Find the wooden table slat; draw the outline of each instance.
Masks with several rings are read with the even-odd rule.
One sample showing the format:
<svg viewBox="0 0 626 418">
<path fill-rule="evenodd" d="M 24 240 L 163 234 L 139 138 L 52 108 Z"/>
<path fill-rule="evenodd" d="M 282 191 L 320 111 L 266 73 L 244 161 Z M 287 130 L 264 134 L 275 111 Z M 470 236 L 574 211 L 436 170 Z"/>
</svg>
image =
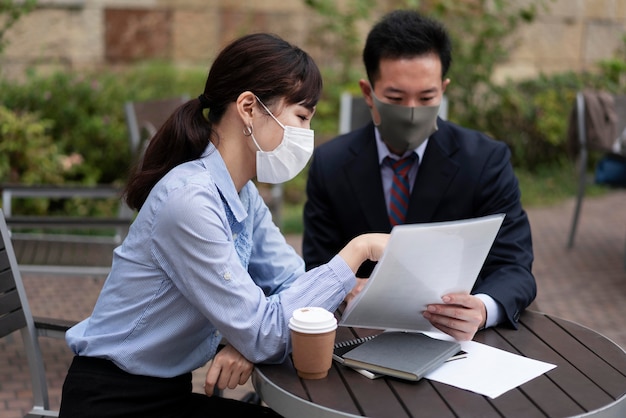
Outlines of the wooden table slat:
<svg viewBox="0 0 626 418">
<path fill-rule="evenodd" d="M 264 379 L 260 379 L 261 373 L 274 385 L 279 388 L 288 388 L 289 393 L 304 400 L 310 400 L 296 373 L 291 361 L 287 361 L 276 365 L 256 365 L 257 373 L 254 374 L 252 379 L 257 393 L 263 397 L 265 390 L 264 388 L 269 385 Z M 278 413 L 288 416 L 285 411 L 289 411 L 295 408 L 291 405 L 296 403 L 296 401 L 288 402 L 281 399 L 280 405 L 274 403 L 273 408 Z M 263 399 L 265 400 L 271 402 L 269 399 Z"/>
<path fill-rule="evenodd" d="M 537 317 L 529 316 L 523 321 L 525 325 L 538 335 L 544 342 L 563 357 L 587 379 L 577 378 L 578 381 L 586 387 L 586 391 L 592 390 L 586 379 L 590 380 L 614 400 L 622 396 L 626 387 L 626 377 L 608 364 L 602 357 L 593 352 L 556 323 L 552 321 L 539 321 Z M 605 340 L 607 347 L 613 344 L 609 340 Z M 591 409 L 596 409 L 596 404 L 590 404 Z M 529 356 L 530 354 L 522 353 Z M 583 332 L 583 328 L 579 329 Z"/>
<path fill-rule="evenodd" d="M 405 407 L 410 411 L 419 411 L 419 415 L 414 413 L 410 416 L 417 417 L 428 417 L 451 418 L 456 416 L 450 409 L 446 402 L 441 398 L 439 394 L 435 389 L 432 382 L 426 380 L 414 383 L 404 382 L 394 379 L 389 379 L 389 384 L 393 389 Z M 393 415 L 382 415 L 385 417 Z"/>
<path fill-rule="evenodd" d="M 532 400 L 532 404 L 549 416 L 558 416 L 561 411 L 567 411 L 567 415 L 575 415 L 584 413 L 586 410 L 560 389 L 560 388 L 555 382 L 544 375 L 542 375 L 522 385 L 516 390 L 520 390 Z M 522 340 L 535 347 L 538 343 L 542 345 L 542 354 L 547 352 L 555 356 L 549 359 L 554 360 L 558 357 L 534 335 L 530 333 L 522 326 L 520 330 L 504 329 L 492 330 L 492 332 L 482 332 L 477 334 L 474 340 L 487 345 L 519 355 L 523 354 L 506 339 L 502 335 L 522 336 Z M 528 357 L 555 364 L 556 362 L 538 358 L 536 352 L 532 355 L 528 354 Z"/>
<path fill-rule="evenodd" d="M 551 317 L 551 319 L 586 346 L 593 352 L 602 352 L 601 358 L 626 377 L 626 362 L 623 361 L 625 351 L 616 344 L 607 344 L 607 337 L 581 325 L 575 324 L 569 321 L 563 320 L 560 318 Z"/>
<path fill-rule="evenodd" d="M 307 393 L 295 371 L 292 363 L 290 360 L 278 365 L 258 365 L 257 367 L 263 370 L 263 373 L 275 384 L 280 387 L 288 387 L 291 393 L 304 399 L 310 400 Z"/>
<path fill-rule="evenodd" d="M 367 416 L 375 417 L 380 416 L 384 417 L 391 416 L 398 417 L 409 416 L 398 401 L 396 396 L 389 387 L 382 387 L 375 382 L 370 380 L 348 367 L 335 363 L 334 366 L 339 373 L 353 392 L 352 397 L 357 399 L 356 404 L 360 411 Z M 381 330 L 353 328 L 343 327 L 341 326 L 337 328 L 337 341 L 346 341 L 365 336 L 379 334 Z M 355 380 L 359 380 L 358 384 L 352 384 Z M 365 378 L 365 382 L 360 380 Z"/>
<path fill-rule="evenodd" d="M 559 405 L 559 410 L 554 413 L 550 413 L 545 406 L 539 408 L 536 402 L 532 401 L 530 396 L 522 389 L 516 388 L 505 393 L 495 399 L 488 400 L 503 417 L 520 417 L 529 418 L 551 416 L 556 416 L 565 409 Z M 579 414 L 583 412 L 581 408 L 571 402 L 569 398 L 563 396 L 565 402 L 571 403 L 573 411 L 567 414 L 569 416 Z M 543 378 L 542 381 L 552 384 L 547 378 L 541 376 L 537 379 Z M 553 397 L 552 404 L 556 401 Z"/>
<path fill-rule="evenodd" d="M 459 389 L 449 385 L 433 381 L 432 383 L 439 394 L 446 402 L 454 413 L 458 416 L 465 416 L 470 410 L 472 416 L 479 416 L 484 418 L 495 417 L 501 417 L 492 404 L 490 404 L 487 398 L 469 391 Z"/>
<path fill-rule="evenodd" d="M 544 341 L 545 333 L 551 332 L 549 328 L 542 329 L 535 324 L 532 332 L 526 325 L 534 326 L 531 321 L 523 323 L 517 331 L 505 329 L 497 330 L 500 334 L 519 350 L 522 355 L 558 366 L 545 374 L 565 394 L 585 411 L 591 411 L 611 402 L 612 398 L 592 381 L 563 357 L 564 353 L 557 352 Z M 548 398 L 548 407 L 554 402 Z M 558 394 L 559 390 L 547 392 Z M 537 382 L 531 381 L 529 385 L 537 384 Z M 569 343 L 576 343 L 573 339 Z"/>
<path fill-rule="evenodd" d="M 350 393 L 342 381 L 339 372 L 332 366 L 327 377 L 323 379 L 310 380 L 302 379 L 301 383 L 305 388 L 309 400 L 317 404 L 325 406 L 329 408 L 339 410 L 356 415 L 361 415 L 361 414 Z"/>
<path fill-rule="evenodd" d="M 368 378 L 347 367 L 336 364 L 335 367 L 345 381 L 350 390 L 351 394 L 356 400 L 359 409 L 365 416 L 372 417 L 409 417 L 408 413 L 404 410 L 396 395 L 388 385 L 380 385 L 377 381 Z"/>
</svg>

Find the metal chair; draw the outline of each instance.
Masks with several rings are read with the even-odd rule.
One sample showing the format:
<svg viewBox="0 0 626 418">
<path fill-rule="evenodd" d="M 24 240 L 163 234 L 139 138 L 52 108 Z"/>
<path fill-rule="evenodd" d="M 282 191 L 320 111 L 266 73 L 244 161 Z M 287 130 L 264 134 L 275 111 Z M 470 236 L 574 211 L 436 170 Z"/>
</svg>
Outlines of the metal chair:
<svg viewBox="0 0 626 418">
<path fill-rule="evenodd" d="M 0 338 L 4 338 L 15 331 L 20 331 L 24 344 L 32 384 L 33 406 L 25 418 L 58 417 L 58 411 L 51 410 L 43 358 L 38 337 L 65 338 L 65 332 L 76 322 L 67 320 L 44 317 L 33 317 L 30 308 L 8 229 L 2 209 L 0 211 Z M 240 400 L 244 402 L 260 404 L 261 400 L 254 391 L 245 394 Z M 222 396 L 224 392 L 216 388 L 214 396 Z"/>
<path fill-rule="evenodd" d="M 131 153 L 136 158 L 141 156 L 147 143 L 173 112 L 177 108 L 189 100 L 189 96 L 185 95 L 175 97 L 155 100 L 141 101 L 129 101 L 125 103 L 124 109 L 127 126 L 129 133 L 129 141 Z"/>
<path fill-rule="evenodd" d="M 64 337 L 65 331 L 74 323 L 69 321 L 38 317 L 33 318 L 28 302 L 7 226 L 2 209 L 0 212 L 0 338 L 4 338 L 15 331 L 20 331 L 23 340 L 32 383 L 33 407 L 25 417 L 31 418 L 40 417 L 57 417 L 59 412 L 50 410 L 48 392 L 43 359 L 38 339 L 39 336 Z"/>
<path fill-rule="evenodd" d="M 573 248 L 586 188 L 589 181 L 587 177 L 588 173 L 589 153 L 595 150 L 604 154 L 611 154 L 617 152 L 612 147 L 616 139 L 626 128 L 626 95 L 612 95 L 612 109 L 603 116 L 599 115 L 600 120 L 594 120 L 595 115 L 590 115 L 588 102 L 597 100 L 597 95 L 603 92 L 586 90 L 577 92 L 576 99 L 570 120 L 570 141 L 576 141 L 574 150 L 577 154 L 578 186 L 574 210 L 567 242 L 567 248 Z"/>
</svg>

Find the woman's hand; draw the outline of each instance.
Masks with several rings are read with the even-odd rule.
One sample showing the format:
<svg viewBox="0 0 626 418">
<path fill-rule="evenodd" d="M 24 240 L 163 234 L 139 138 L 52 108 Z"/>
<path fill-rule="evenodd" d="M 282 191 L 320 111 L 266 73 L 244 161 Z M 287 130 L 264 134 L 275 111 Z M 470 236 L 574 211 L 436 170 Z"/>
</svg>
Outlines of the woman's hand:
<svg viewBox="0 0 626 418">
<path fill-rule="evenodd" d="M 205 392 L 208 396 L 212 396 L 216 386 L 221 390 L 226 388 L 233 389 L 240 385 L 245 384 L 250 377 L 254 367 L 255 366 L 244 357 L 231 345 L 228 344 L 215 355 L 207 372 L 205 383 Z"/>
<path fill-rule="evenodd" d="M 367 260 L 378 261 L 382 255 L 389 239 L 389 234 L 375 233 L 368 233 L 356 237 L 349 242 L 339 253 L 339 254 L 353 271 L 355 273 L 363 262 Z"/>
<path fill-rule="evenodd" d="M 367 279 L 359 278 L 357 278 L 357 283 L 350 292 L 351 293 L 348 293 L 344 299 L 344 301 L 348 304 L 355 298 L 358 293 L 360 293 L 363 288 L 367 282 Z"/>
</svg>

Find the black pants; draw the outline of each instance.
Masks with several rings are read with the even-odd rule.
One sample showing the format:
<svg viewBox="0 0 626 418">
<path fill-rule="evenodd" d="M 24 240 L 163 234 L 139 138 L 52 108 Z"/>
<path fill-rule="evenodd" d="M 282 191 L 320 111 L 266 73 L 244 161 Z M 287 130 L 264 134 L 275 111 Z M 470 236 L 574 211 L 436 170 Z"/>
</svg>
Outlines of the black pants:
<svg viewBox="0 0 626 418">
<path fill-rule="evenodd" d="M 191 373 L 171 378 L 160 378 L 130 374 L 120 369 L 111 361 L 95 358 L 76 356 L 73 360 L 63 386 L 59 418 L 119 418 L 126 417 L 130 418 L 153 417 L 163 418 L 202 417 L 280 417 L 275 412 L 268 408 L 235 400 L 217 397 L 209 397 L 202 394 L 192 393 Z"/>
</svg>

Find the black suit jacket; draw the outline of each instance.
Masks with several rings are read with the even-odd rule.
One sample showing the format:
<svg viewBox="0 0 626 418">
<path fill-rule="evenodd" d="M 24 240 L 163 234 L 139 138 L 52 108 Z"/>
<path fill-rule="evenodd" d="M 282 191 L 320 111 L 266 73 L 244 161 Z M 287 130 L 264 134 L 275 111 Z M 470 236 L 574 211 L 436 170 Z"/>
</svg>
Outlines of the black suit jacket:
<svg viewBox="0 0 626 418">
<path fill-rule="evenodd" d="M 520 314 L 536 297 L 536 283 L 531 271 L 533 259 L 530 225 L 521 204 L 519 187 L 510 162 L 510 152 L 506 144 L 492 139 L 483 134 L 439 119 L 438 130 L 430 137 L 415 180 L 409 204 L 406 223 L 436 222 L 465 219 L 498 213 L 507 214 L 472 292 L 487 294 L 502 306 L 511 325 L 516 326 Z M 307 200 L 304 211 L 303 255 L 308 269 L 327 262 L 352 238 L 365 232 L 390 232 L 391 228 L 384 199 L 375 139 L 374 127 L 371 123 L 362 128 L 336 138 L 317 147 L 313 155 L 307 182 Z M 357 277 L 369 277 L 374 263 L 364 263 L 357 273 Z"/>
</svg>

